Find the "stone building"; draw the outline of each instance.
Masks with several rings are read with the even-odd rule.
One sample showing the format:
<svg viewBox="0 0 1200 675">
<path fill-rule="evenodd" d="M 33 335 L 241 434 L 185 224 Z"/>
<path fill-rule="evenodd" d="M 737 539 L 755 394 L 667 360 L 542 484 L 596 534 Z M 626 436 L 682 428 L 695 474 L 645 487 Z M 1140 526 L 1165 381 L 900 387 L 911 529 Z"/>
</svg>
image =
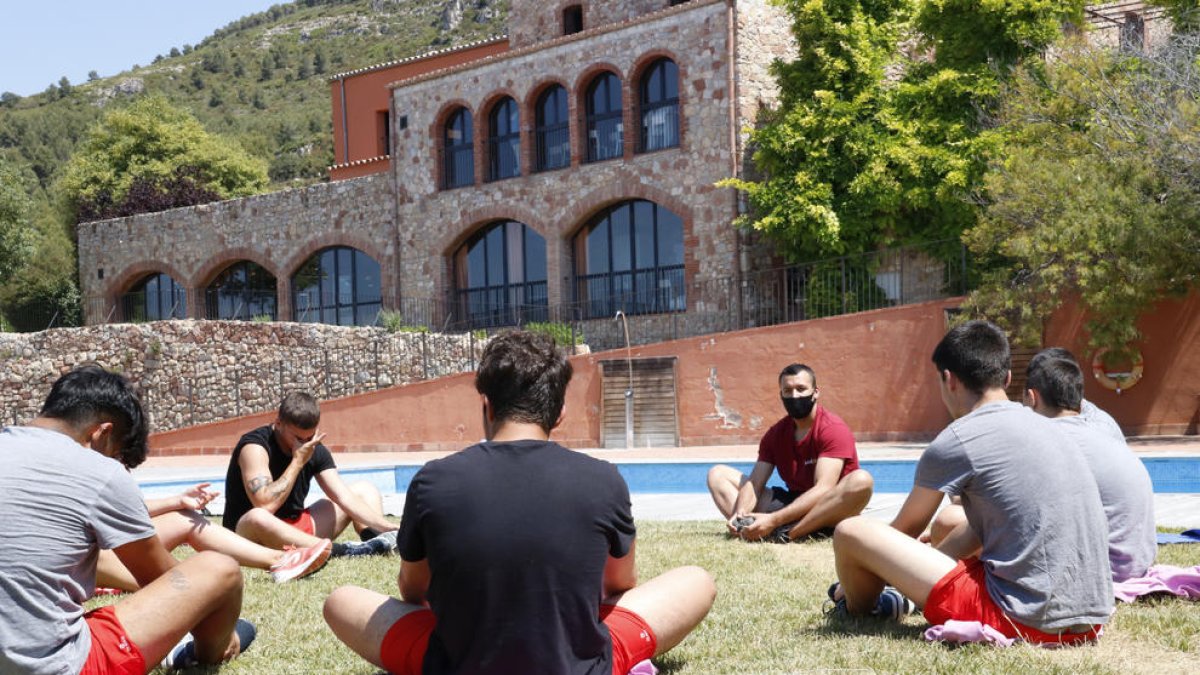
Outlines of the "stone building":
<svg viewBox="0 0 1200 675">
<path fill-rule="evenodd" d="M 778 261 L 730 223 L 744 207 L 735 191 L 714 184 L 743 172 L 747 155 L 744 132 L 777 95 L 769 64 L 794 50 L 787 17 L 769 0 L 512 0 L 507 36 L 334 76 L 330 81 L 336 162 L 329 183 L 229 201 L 78 226 L 80 274 L 88 323 L 166 318 L 274 319 L 352 325 L 374 324 L 382 310 L 396 310 L 406 324 L 465 329 L 547 320 L 585 322 L 589 338 L 611 346 L 617 310 L 631 317 L 640 336 L 672 337 L 750 324 L 729 320 L 748 304 L 778 302 L 770 293 L 746 298 L 744 276 Z M 1133 40 L 1143 3 L 1106 3 L 1089 15 L 1099 30 L 1123 25 L 1116 40 Z"/>
</svg>

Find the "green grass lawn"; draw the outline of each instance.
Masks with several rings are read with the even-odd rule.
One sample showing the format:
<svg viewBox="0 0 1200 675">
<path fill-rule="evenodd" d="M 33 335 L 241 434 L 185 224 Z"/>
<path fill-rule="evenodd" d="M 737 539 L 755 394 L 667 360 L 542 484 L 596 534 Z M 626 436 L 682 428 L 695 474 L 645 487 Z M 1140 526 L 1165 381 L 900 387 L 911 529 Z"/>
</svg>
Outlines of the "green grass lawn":
<svg viewBox="0 0 1200 675">
<path fill-rule="evenodd" d="M 930 673 L 1193 673 L 1200 669 L 1200 604 L 1176 599 L 1156 600 L 1121 606 L 1098 645 L 1055 650 L 1020 645 L 1006 649 L 975 645 L 956 648 L 924 642 L 921 636 L 927 625 L 918 614 L 899 623 L 870 620 L 828 621 L 821 610 L 827 587 L 834 579 L 832 548 L 829 541 L 789 545 L 753 544 L 727 539 L 719 522 L 648 522 L 639 523 L 638 568 L 643 580 L 678 564 L 698 564 L 715 576 L 719 593 L 712 612 L 691 636 L 655 664 L 666 674 L 781 673 L 832 671 Z M 273 584 L 264 572 L 247 569 L 244 616 L 257 624 L 260 635 L 248 653 L 220 669 L 230 673 L 340 673 L 373 675 L 377 671 L 340 644 L 324 624 L 320 609 L 325 596 L 339 585 L 354 584 L 393 594 L 399 558 L 335 559 L 313 577 L 282 585 Z M 1178 545 L 1160 547 L 1158 563 L 1186 566 L 1200 565 L 1200 545 Z"/>
</svg>

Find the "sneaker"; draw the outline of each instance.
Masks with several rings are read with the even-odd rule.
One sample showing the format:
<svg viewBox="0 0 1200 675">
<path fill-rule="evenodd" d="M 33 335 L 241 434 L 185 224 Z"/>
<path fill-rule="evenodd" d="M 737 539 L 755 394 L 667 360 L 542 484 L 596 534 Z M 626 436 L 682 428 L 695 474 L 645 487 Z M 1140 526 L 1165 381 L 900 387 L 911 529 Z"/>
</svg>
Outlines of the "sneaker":
<svg viewBox="0 0 1200 675">
<path fill-rule="evenodd" d="M 273 565 L 268 569 L 275 583 L 281 583 L 306 576 L 319 570 L 324 566 L 332 551 L 332 543 L 327 539 L 321 539 L 318 543 L 306 548 L 299 548 L 292 546 L 285 547 L 283 556 Z"/>
<path fill-rule="evenodd" d="M 903 616 L 917 612 L 915 604 L 896 589 L 890 586 L 885 586 L 879 597 L 872 615 L 895 620 L 900 620 Z"/>
<path fill-rule="evenodd" d="M 875 608 L 871 611 L 870 616 L 880 618 L 900 620 L 903 616 L 917 612 L 915 604 L 893 587 L 885 586 L 878 599 Z M 836 600 L 832 599 L 839 584 L 835 584 L 827 591 L 830 597 L 822 611 L 828 617 L 845 620 L 850 618 L 845 597 Z"/>
<path fill-rule="evenodd" d="M 338 542 L 333 544 L 332 553 L 333 557 L 350 557 L 380 555 L 388 555 L 395 551 L 398 531 L 392 530 L 381 534 L 364 542 Z"/>
<path fill-rule="evenodd" d="M 169 651 L 160 664 L 161 668 L 170 671 L 182 670 L 200 665 L 195 653 L 195 642 L 193 636 L 189 633 L 184 635 L 178 644 Z M 239 617 L 235 626 L 235 631 L 238 636 L 240 645 L 239 654 L 245 653 L 256 637 L 256 629 L 253 623 Z"/>
</svg>

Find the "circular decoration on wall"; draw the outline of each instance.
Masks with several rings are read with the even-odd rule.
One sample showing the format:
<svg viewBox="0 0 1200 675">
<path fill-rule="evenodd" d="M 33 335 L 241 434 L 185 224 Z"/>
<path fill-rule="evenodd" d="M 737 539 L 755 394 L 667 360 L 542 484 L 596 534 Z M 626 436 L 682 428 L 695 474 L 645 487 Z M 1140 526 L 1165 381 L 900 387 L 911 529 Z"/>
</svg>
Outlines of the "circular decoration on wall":
<svg viewBox="0 0 1200 675">
<path fill-rule="evenodd" d="M 1119 395 L 1123 391 L 1134 387 L 1142 378 L 1144 370 L 1144 361 L 1140 350 L 1133 350 L 1129 360 L 1129 366 L 1127 370 L 1119 370 L 1106 366 L 1104 357 L 1108 352 L 1108 348 L 1102 348 L 1096 352 L 1092 360 L 1092 370 L 1094 378 L 1104 387 L 1115 392 Z"/>
</svg>

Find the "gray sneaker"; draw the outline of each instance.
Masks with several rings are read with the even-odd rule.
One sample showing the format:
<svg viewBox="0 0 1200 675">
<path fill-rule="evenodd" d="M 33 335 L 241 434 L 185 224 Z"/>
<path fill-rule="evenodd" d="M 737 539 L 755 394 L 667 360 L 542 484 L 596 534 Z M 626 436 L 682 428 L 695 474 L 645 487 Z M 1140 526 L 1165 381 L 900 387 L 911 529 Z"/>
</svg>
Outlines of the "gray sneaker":
<svg viewBox="0 0 1200 675">
<path fill-rule="evenodd" d="M 398 531 L 392 530 L 362 542 L 340 542 L 334 543 L 332 553 L 333 557 L 351 557 L 381 555 L 389 555 L 395 551 Z"/>
</svg>

